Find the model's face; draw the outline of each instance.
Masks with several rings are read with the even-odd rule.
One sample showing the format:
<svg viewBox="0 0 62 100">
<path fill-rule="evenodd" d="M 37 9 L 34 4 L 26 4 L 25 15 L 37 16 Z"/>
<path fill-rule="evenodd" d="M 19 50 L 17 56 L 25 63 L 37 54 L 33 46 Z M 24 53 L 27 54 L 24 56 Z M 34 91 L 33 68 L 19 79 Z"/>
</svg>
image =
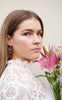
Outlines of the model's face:
<svg viewBox="0 0 62 100">
<path fill-rule="evenodd" d="M 18 28 L 14 33 L 14 35 L 11 39 L 11 45 L 13 48 L 13 59 L 15 59 L 19 58 L 23 60 L 28 60 L 29 61 L 37 59 L 39 56 L 42 44 L 42 39 L 41 35 L 42 33 L 42 29 L 40 23 L 37 19 L 33 18 L 29 18 L 31 19 L 28 19 L 24 21 L 20 24 Z"/>
</svg>

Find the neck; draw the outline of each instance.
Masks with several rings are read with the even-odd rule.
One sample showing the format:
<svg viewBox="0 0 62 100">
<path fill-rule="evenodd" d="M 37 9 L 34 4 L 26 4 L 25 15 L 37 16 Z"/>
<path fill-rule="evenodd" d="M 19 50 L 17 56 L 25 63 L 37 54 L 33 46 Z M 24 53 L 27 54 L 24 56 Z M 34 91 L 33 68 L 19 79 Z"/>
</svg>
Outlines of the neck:
<svg viewBox="0 0 62 100">
<path fill-rule="evenodd" d="M 20 59 L 22 61 L 28 61 L 30 64 L 31 60 L 30 59 L 24 58 L 13 57 L 12 60 Z"/>
</svg>

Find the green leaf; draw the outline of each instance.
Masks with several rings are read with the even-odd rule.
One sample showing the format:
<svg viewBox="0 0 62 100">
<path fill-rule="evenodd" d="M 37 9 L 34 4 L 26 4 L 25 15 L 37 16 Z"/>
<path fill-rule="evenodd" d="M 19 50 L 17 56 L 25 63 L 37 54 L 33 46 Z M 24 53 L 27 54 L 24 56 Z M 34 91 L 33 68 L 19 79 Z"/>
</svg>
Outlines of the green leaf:
<svg viewBox="0 0 62 100">
<path fill-rule="evenodd" d="M 60 66 L 58 64 L 54 71 L 55 78 L 56 76 L 57 78 L 59 74 L 60 76 Z"/>
<path fill-rule="evenodd" d="M 52 52 L 52 48 L 49 53 L 49 57 L 50 56 Z"/>
<path fill-rule="evenodd" d="M 60 81 L 58 81 L 53 87 L 53 91 L 55 98 L 55 100 L 61 100 L 61 94 L 60 96 L 61 90 L 60 85 Z"/>
<path fill-rule="evenodd" d="M 50 73 L 49 72 L 45 72 L 46 76 L 47 79 L 50 84 L 53 85 L 53 83 L 58 79 Z M 53 76 L 48 76 L 51 75 Z"/>
<path fill-rule="evenodd" d="M 47 77 L 44 75 L 38 75 L 35 77 Z"/>
</svg>

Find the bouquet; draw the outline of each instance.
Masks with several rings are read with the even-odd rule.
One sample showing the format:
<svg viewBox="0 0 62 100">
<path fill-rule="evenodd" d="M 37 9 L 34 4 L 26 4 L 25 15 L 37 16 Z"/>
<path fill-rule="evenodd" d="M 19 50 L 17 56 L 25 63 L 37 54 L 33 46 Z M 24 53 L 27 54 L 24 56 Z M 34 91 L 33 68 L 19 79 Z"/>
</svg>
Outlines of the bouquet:
<svg viewBox="0 0 62 100">
<path fill-rule="evenodd" d="M 36 60 L 33 62 L 38 62 L 42 65 L 40 65 L 42 71 L 45 67 L 45 69 L 48 69 L 46 70 L 44 75 L 38 75 L 35 77 L 46 77 L 48 81 L 49 82 L 53 92 L 55 99 L 56 100 L 61 100 L 61 95 L 62 95 L 61 91 L 62 85 L 62 75 L 61 77 L 62 73 L 62 46 L 59 46 L 55 48 L 56 47 L 51 47 L 49 44 L 49 47 L 43 46 L 43 54 L 41 51 L 40 53 L 42 57 L 41 56 L 40 60 Z"/>
</svg>

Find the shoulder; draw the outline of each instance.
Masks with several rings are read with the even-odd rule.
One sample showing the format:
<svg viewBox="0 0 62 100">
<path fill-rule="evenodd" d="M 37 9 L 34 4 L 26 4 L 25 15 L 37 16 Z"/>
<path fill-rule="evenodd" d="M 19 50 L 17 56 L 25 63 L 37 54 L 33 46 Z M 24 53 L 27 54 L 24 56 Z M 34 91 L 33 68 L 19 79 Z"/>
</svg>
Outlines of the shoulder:
<svg viewBox="0 0 62 100">
<path fill-rule="evenodd" d="M 0 81 L 6 84 L 10 84 L 8 83 L 14 84 L 16 80 L 17 81 L 19 77 L 20 79 L 21 73 L 19 76 L 18 72 L 19 74 L 18 70 L 20 70 L 15 66 L 17 65 L 9 64 L 8 64 L 2 74 L 0 78 Z"/>
<path fill-rule="evenodd" d="M 1 80 L 0 85 L 0 99 L 3 100 L 11 100 L 9 99 L 14 100 L 25 100 L 23 99 L 26 95 L 28 99 L 28 94 L 26 88 L 24 86 L 20 85 L 21 83 L 15 79 L 14 74 L 12 77 L 9 73 L 10 77 L 8 76 L 7 78 L 6 76 L 4 80 Z"/>
<path fill-rule="evenodd" d="M 21 83 L 23 83 L 21 77 L 21 76 L 18 72 L 16 68 L 16 65 L 14 68 L 11 64 L 10 66 L 8 65 L 4 71 L 0 79 L 0 96 L 1 100 L 4 100 L 2 99 L 7 100 L 11 100 L 9 99 L 14 100 L 22 100 L 25 96 L 26 95 L 28 99 L 28 94 L 26 89 L 24 85 Z"/>
</svg>

